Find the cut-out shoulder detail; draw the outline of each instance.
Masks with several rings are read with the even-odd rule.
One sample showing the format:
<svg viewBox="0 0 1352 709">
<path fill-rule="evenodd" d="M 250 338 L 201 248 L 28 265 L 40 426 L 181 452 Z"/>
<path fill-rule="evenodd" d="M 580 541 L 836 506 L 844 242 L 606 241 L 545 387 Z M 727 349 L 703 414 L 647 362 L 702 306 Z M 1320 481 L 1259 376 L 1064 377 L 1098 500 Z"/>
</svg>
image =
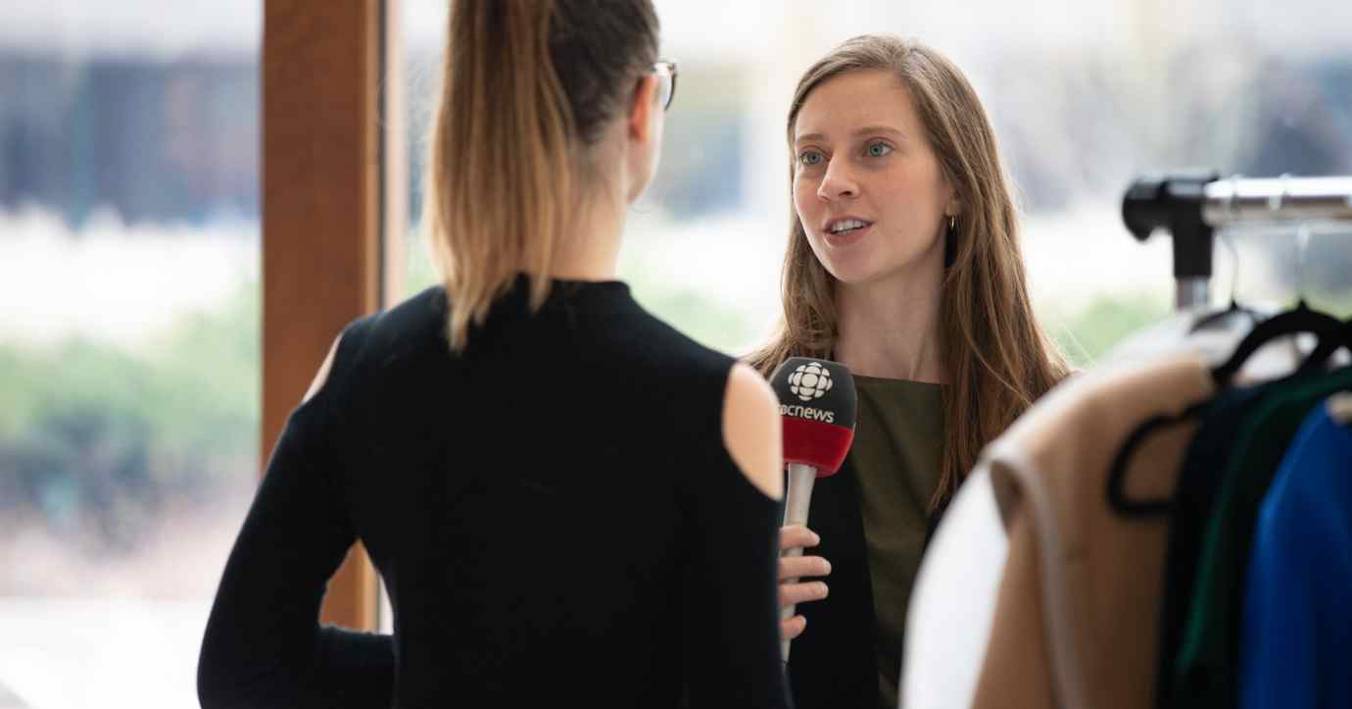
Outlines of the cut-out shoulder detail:
<svg viewBox="0 0 1352 709">
<path fill-rule="evenodd" d="M 309 388 L 302 399 L 302 403 L 308 402 L 311 398 L 321 390 L 326 382 L 332 368 L 333 363 L 342 335 L 340 334 L 334 341 L 325 359 L 319 369 Z"/>
<path fill-rule="evenodd" d="M 772 499 L 779 500 L 783 493 L 782 448 L 782 425 L 778 412 L 777 398 L 769 384 L 752 367 L 739 363 L 732 368 L 728 378 L 723 407 L 723 428 L 724 444 L 732 459 L 746 478 L 763 493 Z"/>
</svg>

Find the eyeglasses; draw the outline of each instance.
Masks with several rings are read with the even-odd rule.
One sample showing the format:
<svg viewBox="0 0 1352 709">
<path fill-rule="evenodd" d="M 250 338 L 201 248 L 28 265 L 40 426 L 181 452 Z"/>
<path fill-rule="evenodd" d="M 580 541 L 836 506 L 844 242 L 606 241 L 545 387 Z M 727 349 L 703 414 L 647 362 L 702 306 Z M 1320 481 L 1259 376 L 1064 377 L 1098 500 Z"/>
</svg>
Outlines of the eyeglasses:
<svg viewBox="0 0 1352 709">
<path fill-rule="evenodd" d="M 672 102 L 676 87 L 676 81 L 678 73 L 676 61 L 661 60 L 653 64 L 653 72 L 660 78 L 658 99 L 662 106 L 664 111 L 668 110 Z"/>
</svg>

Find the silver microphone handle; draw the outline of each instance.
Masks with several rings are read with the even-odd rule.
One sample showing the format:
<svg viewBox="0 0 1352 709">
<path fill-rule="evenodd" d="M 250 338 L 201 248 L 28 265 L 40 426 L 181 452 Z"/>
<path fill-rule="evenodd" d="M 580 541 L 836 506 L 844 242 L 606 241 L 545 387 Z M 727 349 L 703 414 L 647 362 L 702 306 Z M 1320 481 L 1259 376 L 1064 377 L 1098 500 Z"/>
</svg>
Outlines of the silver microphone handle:
<svg viewBox="0 0 1352 709">
<path fill-rule="evenodd" d="M 812 491 L 818 472 L 815 467 L 791 462 L 788 467 L 784 525 L 806 525 Z M 785 663 L 789 658 L 791 639 L 782 639 L 782 657 Z M 793 605 L 782 608 L 781 619 L 787 620 L 793 617 L 795 609 Z M 788 557 L 802 555 L 802 547 L 795 547 L 784 552 L 783 556 Z M 797 581 L 793 579 L 785 582 Z"/>
</svg>

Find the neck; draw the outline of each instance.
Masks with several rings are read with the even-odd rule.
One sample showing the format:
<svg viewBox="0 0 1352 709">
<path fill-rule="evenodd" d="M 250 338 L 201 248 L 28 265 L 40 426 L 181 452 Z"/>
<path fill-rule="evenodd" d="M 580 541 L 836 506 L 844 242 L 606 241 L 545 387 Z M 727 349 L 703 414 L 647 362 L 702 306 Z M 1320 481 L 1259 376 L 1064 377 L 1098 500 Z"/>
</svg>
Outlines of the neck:
<svg viewBox="0 0 1352 709">
<path fill-rule="evenodd" d="M 594 195 L 593 199 L 587 200 L 581 208 L 574 210 L 556 248 L 549 275 L 557 279 L 588 281 L 612 280 L 616 278 L 621 237 L 625 221 L 625 210 L 623 202 L 607 198 L 603 195 Z"/>
<path fill-rule="evenodd" d="M 948 375 L 942 357 L 940 322 L 941 291 L 943 268 L 941 259 L 932 264 L 927 260 L 916 267 L 872 282 L 851 285 L 836 283 L 836 300 L 839 328 L 834 355 L 854 373 L 869 376 L 945 384 Z"/>
</svg>

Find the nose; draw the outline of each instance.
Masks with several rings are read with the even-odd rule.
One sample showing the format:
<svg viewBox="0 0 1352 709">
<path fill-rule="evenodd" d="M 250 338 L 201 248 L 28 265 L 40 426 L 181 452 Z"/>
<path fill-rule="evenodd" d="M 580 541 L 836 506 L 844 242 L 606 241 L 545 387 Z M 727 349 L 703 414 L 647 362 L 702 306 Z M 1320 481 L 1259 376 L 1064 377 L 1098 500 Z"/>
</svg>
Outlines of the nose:
<svg viewBox="0 0 1352 709">
<path fill-rule="evenodd" d="M 834 158 L 829 162 L 825 173 L 817 191 L 817 195 L 820 199 L 828 201 L 852 198 L 858 195 L 858 185 L 851 174 L 846 161 Z"/>
</svg>

